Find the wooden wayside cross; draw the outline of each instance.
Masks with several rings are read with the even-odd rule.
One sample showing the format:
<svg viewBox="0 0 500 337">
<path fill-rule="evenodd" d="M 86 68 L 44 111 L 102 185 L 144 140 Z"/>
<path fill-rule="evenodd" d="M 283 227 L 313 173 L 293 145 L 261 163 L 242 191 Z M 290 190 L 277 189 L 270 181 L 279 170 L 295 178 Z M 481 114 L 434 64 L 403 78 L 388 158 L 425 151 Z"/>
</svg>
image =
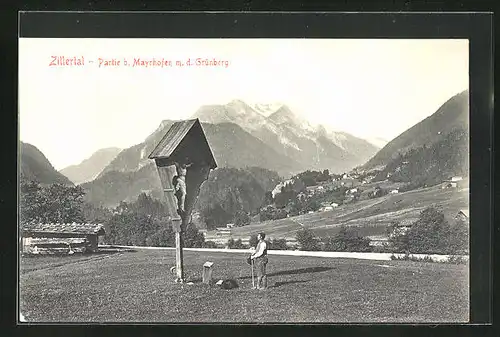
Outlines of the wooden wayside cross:
<svg viewBox="0 0 500 337">
<path fill-rule="evenodd" d="M 170 220 L 175 235 L 176 247 L 176 282 L 184 282 L 183 263 L 183 245 L 182 234 L 191 220 L 191 213 L 199 193 L 202 183 L 207 180 L 211 169 L 215 169 L 217 165 L 199 120 L 195 119 L 177 122 L 173 124 L 148 158 L 154 159 L 156 164 L 167 205 L 167 215 Z M 180 202 L 182 194 L 184 198 L 184 205 Z M 187 165 L 184 173 L 182 165 Z M 185 181 L 185 189 L 182 187 Z M 181 177 L 185 172 L 185 177 Z M 183 178 L 183 182 L 178 181 Z"/>
</svg>

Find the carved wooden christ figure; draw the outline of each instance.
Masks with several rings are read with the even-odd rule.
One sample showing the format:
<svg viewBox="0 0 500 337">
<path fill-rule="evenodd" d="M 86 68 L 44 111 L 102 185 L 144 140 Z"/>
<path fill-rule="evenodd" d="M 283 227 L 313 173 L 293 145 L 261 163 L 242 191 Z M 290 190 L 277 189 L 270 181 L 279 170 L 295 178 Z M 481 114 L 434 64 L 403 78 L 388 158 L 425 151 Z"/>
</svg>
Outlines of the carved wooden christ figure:
<svg viewBox="0 0 500 337">
<path fill-rule="evenodd" d="M 186 215 L 185 201 L 187 192 L 186 181 L 187 169 L 193 164 L 187 164 L 185 163 L 181 164 L 176 162 L 175 164 L 177 173 L 177 175 L 173 177 L 174 195 L 176 196 L 178 205 L 177 212 L 182 218 Z"/>
</svg>

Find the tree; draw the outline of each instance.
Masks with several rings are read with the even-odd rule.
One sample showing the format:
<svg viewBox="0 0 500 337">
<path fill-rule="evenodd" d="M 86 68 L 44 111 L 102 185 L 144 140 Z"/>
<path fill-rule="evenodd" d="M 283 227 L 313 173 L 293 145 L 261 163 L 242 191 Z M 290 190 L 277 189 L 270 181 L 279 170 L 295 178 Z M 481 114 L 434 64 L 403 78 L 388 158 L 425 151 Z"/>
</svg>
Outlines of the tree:
<svg viewBox="0 0 500 337">
<path fill-rule="evenodd" d="M 63 223 L 75 222 L 80 223 L 85 222 L 85 218 L 83 212 L 83 198 L 85 194 L 83 190 L 80 186 L 68 186 L 58 183 L 47 186 L 41 186 L 39 183 L 31 181 L 30 182 L 22 181 L 20 188 L 20 193 L 21 223 L 35 222 L 48 223 L 52 223 L 56 222 Z"/>
<path fill-rule="evenodd" d="M 419 218 L 411 227 L 408 232 L 409 250 L 414 253 L 441 253 L 445 247 L 444 246 L 449 225 L 444 216 L 443 212 L 433 207 L 428 207 L 421 212 Z"/>
<path fill-rule="evenodd" d="M 189 223 L 184 233 L 183 234 L 183 239 L 184 247 L 189 248 L 202 248 L 205 240 L 203 234 L 199 232 L 198 228 L 193 224 Z"/>
<path fill-rule="evenodd" d="M 465 222 L 458 220 L 452 225 L 446 220 L 442 211 L 432 206 L 425 209 L 421 212 L 419 217 L 406 232 L 398 230 L 397 224 L 393 224 L 390 230 L 389 241 L 390 247 L 396 252 L 405 252 L 429 254 L 462 254 L 468 252 L 468 226 Z"/>
<path fill-rule="evenodd" d="M 107 224 L 106 239 L 109 243 L 115 244 L 147 246 L 166 246 L 170 247 L 174 246 L 174 234 L 171 225 L 170 220 L 163 215 L 165 206 L 161 202 L 146 195 L 141 195 L 135 202 L 131 203 L 122 202 L 119 206 L 115 208 L 114 213 Z"/>
<path fill-rule="evenodd" d="M 330 173 L 328 169 L 326 169 L 323 171 L 322 180 L 325 181 L 326 181 L 330 179 Z"/>
<path fill-rule="evenodd" d="M 246 248 L 243 244 L 241 239 L 235 240 L 231 238 L 232 239 L 229 239 L 227 243 L 227 247 L 230 249 L 242 249 Z"/>
<path fill-rule="evenodd" d="M 250 237 L 249 242 L 250 247 L 254 247 L 255 248 L 257 246 L 258 242 L 257 234 L 254 234 Z"/>
<path fill-rule="evenodd" d="M 112 212 L 107 208 L 99 206 L 95 206 L 89 203 L 85 202 L 83 205 L 83 211 L 84 217 L 86 222 L 93 223 L 107 223 L 111 217 L 112 216 Z"/>
<path fill-rule="evenodd" d="M 342 226 L 339 232 L 334 236 L 323 239 L 323 250 L 328 251 L 334 251 L 357 252 L 366 252 L 371 251 L 370 239 L 360 236 L 356 230 L 352 228 L 346 226 Z"/>
<path fill-rule="evenodd" d="M 264 200 L 262 206 L 266 206 L 272 204 L 273 202 L 273 198 L 272 191 L 267 191 L 265 194 Z"/>
<path fill-rule="evenodd" d="M 234 223 L 237 227 L 249 225 L 251 220 L 249 215 L 244 211 L 241 210 L 241 211 L 236 212 L 234 219 Z"/>
<path fill-rule="evenodd" d="M 319 245 L 317 240 L 314 236 L 313 232 L 307 229 L 303 229 L 298 231 L 296 235 L 296 239 L 298 243 L 300 246 L 301 250 L 308 251 L 315 251 L 319 250 Z"/>
<path fill-rule="evenodd" d="M 287 250 L 288 248 L 287 244 L 286 239 L 273 239 L 270 244 L 270 249 L 277 250 Z"/>
<path fill-rule="evenodd" d="M 405 232 L 400 229 L 398 222 L 394 221 L 387 227 L 388 243 L 389 247 L 395 252 L 401 253 L 408 252 L 410 247 L 409 245 L 408 236 Z"/>
</svg>

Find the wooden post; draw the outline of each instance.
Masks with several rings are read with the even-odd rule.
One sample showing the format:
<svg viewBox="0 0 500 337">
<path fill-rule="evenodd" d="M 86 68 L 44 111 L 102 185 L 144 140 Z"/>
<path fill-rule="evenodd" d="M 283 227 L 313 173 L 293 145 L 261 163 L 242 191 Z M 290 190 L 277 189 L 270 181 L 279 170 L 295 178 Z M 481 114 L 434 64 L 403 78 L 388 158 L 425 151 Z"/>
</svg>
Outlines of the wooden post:
<svg viewBox="0 0 500 337">
<path fill-rule="evenodd" d="M 183 255 L 182 238 L 182 234 L 179 230 L 178 232 L 175 232 L 176 250 L 176 270 L 177 282 L 182 282 L 184 281 L 183 262 Z"/>
<path fill-rule="evenodd" d="M 164 195 L 168 206 L 167 209 L 169 213 L 167 215 L 171 218 L 172 228 L 175 233 L 176 251 L 176 282 L 183 282 L 184 280 L 183 264 L 182 237 L 181 222 L 183 221 L 177 212 L 177 199 L 175 196 L 175 191 L 172 183 L 173 177 L 177 174 L 175 165 L 171 165 L 169 166 L 157 166 L 157 168 L 164 191 Z"/>
</svg>

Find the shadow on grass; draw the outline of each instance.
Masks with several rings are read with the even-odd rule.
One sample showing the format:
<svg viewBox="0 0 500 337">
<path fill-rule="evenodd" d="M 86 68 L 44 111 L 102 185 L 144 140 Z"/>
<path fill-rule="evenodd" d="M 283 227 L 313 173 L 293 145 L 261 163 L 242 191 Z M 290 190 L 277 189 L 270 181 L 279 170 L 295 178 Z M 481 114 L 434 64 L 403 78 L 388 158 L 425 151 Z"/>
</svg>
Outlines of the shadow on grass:
<svg viewBox="0 0 500 337">
<path fill-rule="evenodd" d="M 303 274 L 310 273 L 322 272 L 334 269 L 331 267 L 307 267 L 309 268 L 304 268 L 292 270 L 280 271 L 272 273 L 267 274 L 268 277 L 274 276 L 289 275 Z M 246 276 L 245 277 L 241 277 L 238 279 L 251 279 L 251 276 Z"/>
<path fill-rule="evenodd" d="M 279 287 L 285 285 L 299 283 L 305 283 L 311 281 L 309 280 L 294 280 L 296 281 L 291 281 L 277 282 L 272 286 L 269 288 L 274 288 Z"/>
</svg>

